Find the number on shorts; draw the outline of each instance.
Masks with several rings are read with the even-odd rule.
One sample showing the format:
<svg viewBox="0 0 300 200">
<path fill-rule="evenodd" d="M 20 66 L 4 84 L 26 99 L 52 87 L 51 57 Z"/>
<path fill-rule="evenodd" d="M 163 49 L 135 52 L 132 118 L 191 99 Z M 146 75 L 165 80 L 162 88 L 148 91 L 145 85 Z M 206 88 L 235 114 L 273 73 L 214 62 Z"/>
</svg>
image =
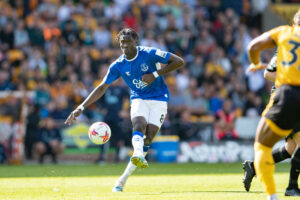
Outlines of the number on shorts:
<svg viewBox="0 0 300 200">
<path fill-rule="evenodd" d="M 300 47 L 300 43 L 296 41 L 292 40 L 291 40 L 287 43 L 294 45 L 294 46 L 290 51 L 290 52 L 292 55 L 293 56 L 291 61 L 287 62 L 286 61 L 282 61 L 282 65 L 289 67 L 289 66 L 294 64 L 298 59 L 298 54 L 297 56 L 296 50 Z"/>
<path fill-rule="evenodd" d="M 163 123 L 164 119 L 164 118 L 165 117 L 163 113 L 160 118 L 160 122 Z"/>
</svg>

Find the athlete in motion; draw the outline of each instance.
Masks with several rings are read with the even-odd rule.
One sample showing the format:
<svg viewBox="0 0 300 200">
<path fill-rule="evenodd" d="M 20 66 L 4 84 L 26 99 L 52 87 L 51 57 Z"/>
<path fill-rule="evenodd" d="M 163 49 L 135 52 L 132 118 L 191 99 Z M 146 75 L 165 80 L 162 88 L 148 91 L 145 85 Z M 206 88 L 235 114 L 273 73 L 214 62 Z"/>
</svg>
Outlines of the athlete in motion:
<svg viewBox="0 0 300 200">
<path fill-rule="evenodd" d="M 297 171 L 297 166 L 300 165 L 300 136 L 299 138 L 300 131 L 299 127 L 295 128 L 290 135 L 286 137 L 286 141 L 285 145 L 272 150 L 272 155 L 275 163 L 277 163 L 292 157 L 291 162 L 290 175 L 289 180 L 289 184 L 285 192 L 285 196 L 300 196 L 300 191 L 298 185 L 298 181 L 299 171 Z M 254 161 L 247 160 L 243 164 L 244 174 L 243 183 L 246 191 L 250 191 L 251 183 L 253 178 L 256 174 L 254 166 Z M 269 81 L 275 82 L 276 77 L 277 61 L 277 55 L 275 54 L 268 65 L 269 66 L 265 69 L 264 76 Z M 275 88 L 275 84 L 272 88 L 271 93 L 275 92 L 276 86 Z"/>
<path fill-rule="evenodd" d="M 275 167 L 271 151 L 275 143 L 284 137 L 288 136 L 294 128 L 295 129 L 300 122 L 300 71 L 299 67 L 300 63 L 300 57 L 298 56 L 300 48 L 300 10 L 294 15 L 294 26 L 281 26 L 264 33 L 251 41 L 248 47 L 248 54 L 251 64 L 246 72 L 253 72 L 267 68 L 267 64 L 260 62 L 260 52 L 265 49 L 278 47 L 277 68 L 277 73 L 275 83 L 277 90 L 272 94 L 271 99 L 264 112 L 257 128 L 254 147 L 255 153 L 255 157 L 254 166 L 258 177 L 265 189 L 268 200 L 276 200 L 278 199 L 273 175 Z M 300 166 L 298 165 L 296 170 L 300 170 Z"/>
<path fill-rule="evenodd" d="M 129 28 L 125 28 L 120 31 L 117 37 L 121 49 L 123 54 L 111 64 L 107 73 L 104 79 L 78 107 L 70 114 L 65 123 L 70 125 L 83 111 L 85 108 L 101 98 L 111 83 L 121 76 L 131 90 L 130 101 L 131 99 L 131 119 L 133 127 L 132 142 L 134 152 L 128 165 L 121 177 L 117 181 L 112 191 L 115 192 L 122 192 L 128 177 L 137 167 L 146 168 L 148 165 L 145 156 L 154 137 L 159 130 L 167 113 L 167 104 L 169 97 L 169 92 L 162 76 L 181 67 L 185 64 L 183 59 L 169 52 L 162 51 L 155 48 L 138 46 L 139 38 L 137 33 L 133 30 Z M 161 63 L 166 64 L 164 67 L 161 67 Z"/>
</svg>

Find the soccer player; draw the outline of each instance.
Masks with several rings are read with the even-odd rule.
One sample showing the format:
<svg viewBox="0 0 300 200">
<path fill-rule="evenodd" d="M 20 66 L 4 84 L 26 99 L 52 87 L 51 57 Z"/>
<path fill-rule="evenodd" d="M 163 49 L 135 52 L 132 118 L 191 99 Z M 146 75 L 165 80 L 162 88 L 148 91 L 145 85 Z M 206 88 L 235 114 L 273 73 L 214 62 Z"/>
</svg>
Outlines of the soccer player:
<svg viewBox="0 0 300 200">
<path fill-rule="evenodd" d="M 254 147 L 255 153 L 255 159 L 254 164 L 258 178 L 262 183 L 268 196 L 268 200 L 277 200 L 274 178 L 274 160 L 271 153 L 273 145 L 284 137 L 290 134 L 292 130 L 300 123 L 300 71 L 299 67 L 300 63 L 300 57 L 298 57 L 300 44 L 300 10 L 294 15 L 294 26 L 281 26 L 264 33 L 251 41 L 248 47 L 248 54 L 251 64 L 247 70 L 247 73 L 251 71 L 253 72 L 267 68 L 267 64 L 260 62 L 260 52 L 265 49 L 278 47 L 277 68 L 277 73 L 275 83 L 277 89 L 272 95 L 269 103 L 266 108 L 257 128 Z M 297 165 L 296 171 L 300 169 L 300 165 Z"/>
<path fill-rule="evenodd" d="M 275 163 L 280 162 L 292 156 L 297 146 L 297 143 L 300 144 L 300 141 L 295 141 L 293 136 L 300 131 L 300 130 L 296 128 L 292 132 L 286 139 L 286 144 L 283 146 L 273 150 L 272 155 Z M 289 184 L 285 192 L 285 196 L 300 196 L 300 191 L 298 185 L 298 180 L 299 172 L 295 169 L 297 169 L 297 165 L 300 165 L 299 160 L 300 162 L 300 148 L 297 148 L 296 152 L 291 161 L 291 166 L 290 173 Z M 245 161 L 243 164 L 244 174 L 243 183 L 246 191 L 249 191 L 253 177 L 256 175 L 253 161 Z M 274 82 L 276 78 L 277 60 L 277 55 L 274 55 L 264 73 L 264 77 L 270 81 Z M 273 85 L 271 93 L 275 92 L 276 87 Z"/>
<path fill-rule="evenodd" d="M 149 166 L 144 156 L 145 156 L 154 137 L 159 130 L 167 113 L 167 104 L 169 97 L 168 89 L 162 76 L 183 66 L 184 62 L 183 59 L 169 52 L 161 51 L 161 50 L 149 47 L 138 46 L 139 38 L 137 33 L 133 30 L 129 28 L 125 28 L 120 31 L 117 37 L 121 49 L 123 53 L 120 57 L 111 64 L 107 73 L 100 85 L 95 88 L 82 104 L 77 107 L 69 116 L 64 124 L 69 124 L 79 116 L 85 108 L 99 99 L 105 92 L 111 83 L 121 76 L 131 90 L 130 101 L 131 99 L 131 118 L 133 127 L 132 142 L 134 152 L 127 167 L 122 175 L 118 180 L 113 188 L 113 192 L 122 192 L 128 176 L 138 167 L 145 168 Z M 163 67 L 159 63 L 167 64 Z"/>
</svg>

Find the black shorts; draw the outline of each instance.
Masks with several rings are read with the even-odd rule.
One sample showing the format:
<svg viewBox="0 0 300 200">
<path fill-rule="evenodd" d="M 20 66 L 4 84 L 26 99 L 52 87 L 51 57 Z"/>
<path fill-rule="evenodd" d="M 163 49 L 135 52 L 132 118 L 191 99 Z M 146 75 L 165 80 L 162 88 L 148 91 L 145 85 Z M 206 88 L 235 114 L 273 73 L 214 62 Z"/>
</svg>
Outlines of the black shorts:
<svg viewBox="0 0 300 200">
<path fill-rule="evenodd" d="M 271 89 L 271 94 L 276 91 L 276 86 L 274 84 Z"/>
<path fill-rule="evenodd" d="M 296 86 L 282 85 L 278 88 L 277 88 L 265 110 L 263 115 L 274 123 L 267 122 L 273 131 L 277 134 L 282 136 L 286 136 L 290 134 L 289 130 L 297 128 L 298 124 L 300 124 L 300 87 Z"/>
<path fill-rule="evenodd" d="M 292 132 L 285 138 L 287 142 L 288 139 L 293 139 L 293 136 L 298 132 L 300 132 L 300 125 L 296 125 L 298 126 L 294 129 L 293 128 Z"/>
</svg>

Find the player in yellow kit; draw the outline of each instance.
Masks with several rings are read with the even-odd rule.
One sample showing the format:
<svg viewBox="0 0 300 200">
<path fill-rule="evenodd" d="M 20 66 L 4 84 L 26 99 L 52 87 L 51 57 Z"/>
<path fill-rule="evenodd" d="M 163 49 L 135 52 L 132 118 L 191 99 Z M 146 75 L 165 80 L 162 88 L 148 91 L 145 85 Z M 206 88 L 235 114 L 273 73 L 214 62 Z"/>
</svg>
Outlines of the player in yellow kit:
<svg viewBox="0 0 300 200">
<path fill-rule="evenodd" d="M 278 89 L 272 94 L 271 99 L 264 112 L 257 129 L 254 147 L 255 153 L 255 161 L 254 163 L 257 175 L 263 185 L 268 196 L 268 200 L 277 200 L 276 190 L 273 173 L 274 173 L 274 161 L 271 153 L 273 145 L 282 138 L 288 135 L 300 122 L 300 9 L 294 16 L 294 26 L 281 26 L 264 33 L 249 43 L 248 52 L 249 58 L 252 64 L 248 68 L 247 72 L 261 70 L 267 67 L 267 64 L 260 62 L 260 52 L 265 49 L 278 47 L 277 70 L 277 74 L 275 84 Z"/>
<path fill-rule="evenodd" d="M 291 158 L 291 163 L 289 181 L 288 187 L 287 187 L 285 192 L 285 196 L 300 196 L 300 190 L 298 184 L 299 171 L 297 171 L 298 166 L 300 166 L 300 125 L 295 129 L 285 138 L 286 142 L 283 146 L 276 148 L 272 150 L 272 155 L 275 164 L 280 162 L 288 158 Z M 256 174 L 254 166 L 254 161 L 246 160 L 243 164 L 244 174 L 243 183 L 246 191 L 250 191 L 251 183 L 253 178 Z M 264 77 L 270 81 L 275 82 L 276 78 L 277 60 L 277 52 L 272 58 L 264 72 Z M 271 95 L 276 89 L 275 84 L 271 90 Z"/>
</svg>

